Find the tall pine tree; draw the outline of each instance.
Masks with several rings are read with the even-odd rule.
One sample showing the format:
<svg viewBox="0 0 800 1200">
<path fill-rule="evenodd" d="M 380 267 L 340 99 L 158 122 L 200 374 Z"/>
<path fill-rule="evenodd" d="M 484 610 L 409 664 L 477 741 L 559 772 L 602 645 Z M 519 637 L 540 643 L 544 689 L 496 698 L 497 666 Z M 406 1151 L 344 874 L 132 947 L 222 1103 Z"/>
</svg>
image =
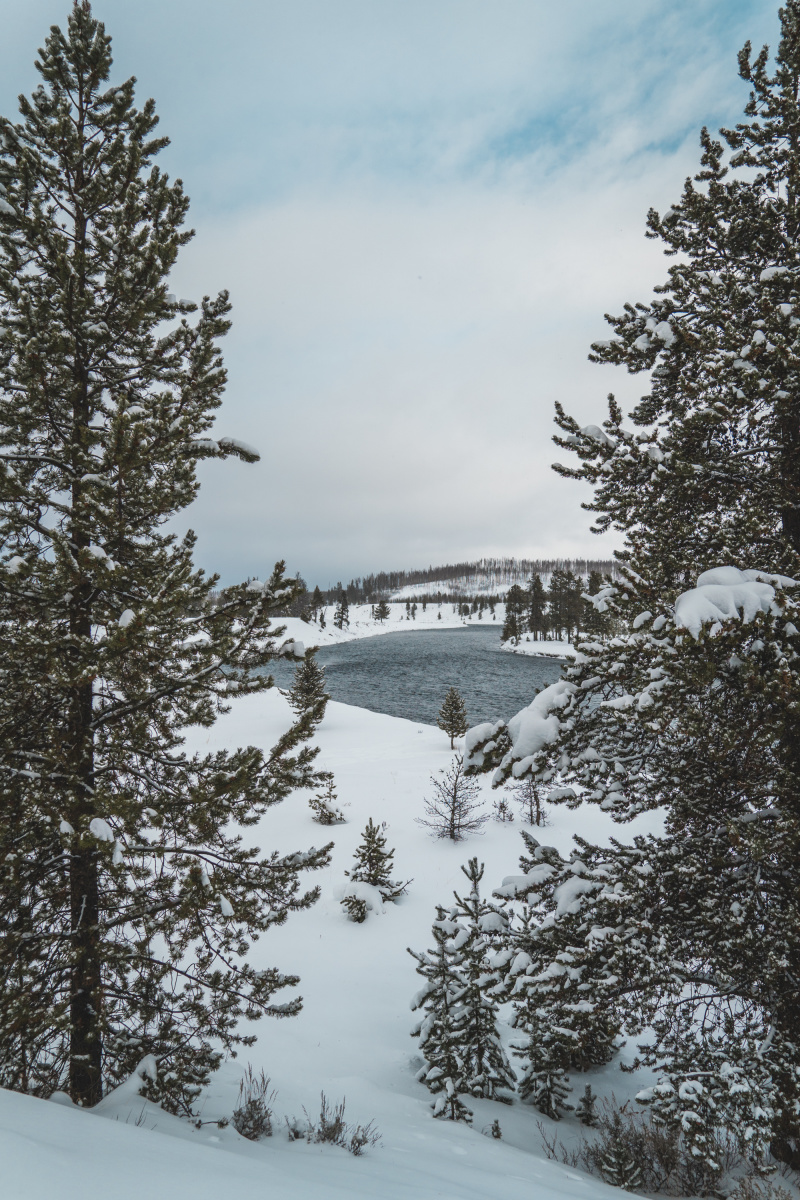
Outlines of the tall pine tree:
<svg viewBox="0 0 800 1200">
<path fill-rule="evenodd" d="M 217 341 L 229 329 L 227 295 L 193 304 L 174 300 L 166 283 L 179 250 L 192 236 L 183 226 L 188 204 L 180 181 L 170 182 L 153 162 L 167 140 L 156 137 L 154 104 L 134 107 L 134 80 L 109 87 L 110 41 L 87 2 L 75 3 L 64 34 L 54 26 L 37 63 L 42 85 L 20 104 L 20 121 L 0 120 L 0 646 L 0 980 L 0 1083 L 41 1094 L 63 1087 L 80 1104 L 93 1105 L 147 1053 L 159 1060 L 154 1093 L 173 1108 L 187 1107 L 225 1050 L 249 1039 L 236 1030 L 239 1018 L 296 1013 L 300 999 L 274 1004 L 274 993 L 298 981 L 273 969 L 256 969 L 244 957 L 253 937 L 313 902 L 317 891 L 300 891 L 299 872 L 326 864 L 327 850 L 264 857 L 231 829 L 255 823 L 264 810 L 313 777 L 311 751 L 297 747 L 311 728 L 301 719 L 267 756 L 255 748 L 193 756 L 182 750 L 182 729 L 211 724 L 232 698 L 261 691 L 273 681 L 259 672 L 281 649 L 281 628 L 270 627 L 269 614 L 294 595 L 279 564 L 268 583 L 229 588 L 212 603 L 215 581 L 192 567 L 193 534 L 178 541 L 164 526 L 196 496 L 198 459 L 258 456 L 236 440 L 209 436 L 226 380 Z"/>
</svg>

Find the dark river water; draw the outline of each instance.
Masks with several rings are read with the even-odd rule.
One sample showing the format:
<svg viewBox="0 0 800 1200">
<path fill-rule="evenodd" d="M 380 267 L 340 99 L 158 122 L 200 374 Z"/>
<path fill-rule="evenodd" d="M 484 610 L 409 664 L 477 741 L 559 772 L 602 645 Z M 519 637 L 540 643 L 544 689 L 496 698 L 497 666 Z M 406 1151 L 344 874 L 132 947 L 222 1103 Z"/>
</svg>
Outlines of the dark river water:
<svg viewBox="0 0 800 1200">
<path fill-rule="evenodd" d="M 531 702 L 535 693 L 559 677 L 562 665 L 559 660 L 510 654 L 499 649 L 499 629 L 479 626 L 439 631 L 435 630 L 387 634 L 321 648 L 316 659 L 325 669 L 327 688 L 333 700 L 429 724 L 435 724 L 447 689 L 455 685 L 465 702 L 469 724 L 509 717 Z M 280 687 L 290 687 L 294 668 L 288 662 L 278 662 L 270 669 Z"/>
</svg>

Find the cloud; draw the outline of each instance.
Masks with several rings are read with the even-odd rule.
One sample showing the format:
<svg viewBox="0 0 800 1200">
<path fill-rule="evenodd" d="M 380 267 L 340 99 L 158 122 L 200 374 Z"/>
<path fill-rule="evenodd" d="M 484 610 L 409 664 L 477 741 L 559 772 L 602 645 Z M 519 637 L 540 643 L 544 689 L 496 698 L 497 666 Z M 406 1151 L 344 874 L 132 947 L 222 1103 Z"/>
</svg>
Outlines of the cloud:
<svg viewBox="0 0 800 1200">
<path fill-rule="evenodd" d="M 198 530 L 200 561 L 229 578 L 264 572 L 279 555 L 313 584 L 376 570 L 492 553 L 557 554 L 609 552 L 614 541 L 591 536 L 584 491 L 552 474 L 552 408 L 557 398 L 579 418 L 599 420 L 609 389 L 630 404 L 647 383 L 585 362 L 589 343 L 604 333 L 602 313 L 648 295 L 665 270 L 658 248 L 642 237 L 647 208 L 668 206 L 696 164 L 698 127 L 736 121 L 747 91 L 736 75 L 735 54 L 744 39 L 775 41 L 775 0 L 674 0 L 667 6 L 625 0 L 402 0 L 226 0 L 96 0 L 95 8 L 113 35 L 117 75 L 137 74 L 140 98 L 153 94 L 171 143 L 163 164 L 186 181 L 198 235 L 175 270 L 175 291 L 195 297 L 227 286 L 234 302 L 234 326 L 225 351 L 231 378 L 218 429 L 261 445 L 260 465 L 206 463 L 200 497 L 185 518 Z M 66 19 L 68 0 L 0 0 L 5 36 L 0 52 L 0 106 L 12 112 L 17 92 L 33 87 L 32 59 L 50 21 Z"/>
</svg>

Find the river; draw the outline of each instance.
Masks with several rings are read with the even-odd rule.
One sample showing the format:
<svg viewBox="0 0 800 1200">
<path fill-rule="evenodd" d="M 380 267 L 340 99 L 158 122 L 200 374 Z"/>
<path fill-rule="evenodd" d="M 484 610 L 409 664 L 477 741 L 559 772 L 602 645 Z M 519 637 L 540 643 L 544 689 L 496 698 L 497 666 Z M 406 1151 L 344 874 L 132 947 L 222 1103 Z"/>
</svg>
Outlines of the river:
<svg viewBox="0 0 800 1200">
<path fill-rule="evenodd" d="M 531 702 L 535 693 L 559 677 L 562 664 L 558 659 L 517 655 L 499 650 L 499 630 L 495 627 L 477 626 L 445 630 L 424 630 L 381 635 L 320 648 L 316 659 L 325 669 L 327 689 L 333 700 L 428 724 L 435 724 L 448 687 L 455 686 L 464 700 L 470 726 L 486 720 L 508 719 Z M 270 669 L 280 687 L 290 687 L 294 667 L 280 660 Z"/>
</svg>

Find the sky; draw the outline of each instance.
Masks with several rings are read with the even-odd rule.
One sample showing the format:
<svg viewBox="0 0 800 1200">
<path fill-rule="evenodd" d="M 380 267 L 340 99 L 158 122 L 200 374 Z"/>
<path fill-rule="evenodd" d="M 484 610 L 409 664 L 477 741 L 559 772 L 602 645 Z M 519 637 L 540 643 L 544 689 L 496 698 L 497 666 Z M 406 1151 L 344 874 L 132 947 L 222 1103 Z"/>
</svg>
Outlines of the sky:
<svg viewBox="0 0 800 1200">
<path fill-rule="evenodd" d="M 667 209 L 698 162 L 698 130 L 737 122 L 748 94 L 735 65 L 742 42 L 776 44 L 776 0 L 350 0 L 95 0 L 94 9 L 113 38 L 115 81 L 135 74 L 139 102 L 154 96 L 168 146 L 161 165 L 186 184 L 196 236 L 174 270 L 174 291 L 190 299 L 228 288 L 235 322 L 224 347 L 230 382 L 215 430 L 255 444 L 260 463 L 205 462 L 200 496 L 175 527 L 196 529 L 198 562 L 227 581 L 266 574 L 279 557 L 314 586 L 365 574 L 489 556 L 610 557 L 619 535 L 592 535 L 586 486 L 555 476 L 549 464 L 565 454 L 552 444 L 554 400 L 583 422 L 603 420 L 609 390 L 629 408 L 647 389 L 647 379 L 586 362 L 590 342 L 606 336 L 603 315 L 650 296 L 666 270 L 660 248 L 643 237 L 647 209 Z M 32 63 L 51 23 L 66 23 L 68 0 L 0 0 L 0 110 L 10 116 L 38 79 Z"/>
</svg>

